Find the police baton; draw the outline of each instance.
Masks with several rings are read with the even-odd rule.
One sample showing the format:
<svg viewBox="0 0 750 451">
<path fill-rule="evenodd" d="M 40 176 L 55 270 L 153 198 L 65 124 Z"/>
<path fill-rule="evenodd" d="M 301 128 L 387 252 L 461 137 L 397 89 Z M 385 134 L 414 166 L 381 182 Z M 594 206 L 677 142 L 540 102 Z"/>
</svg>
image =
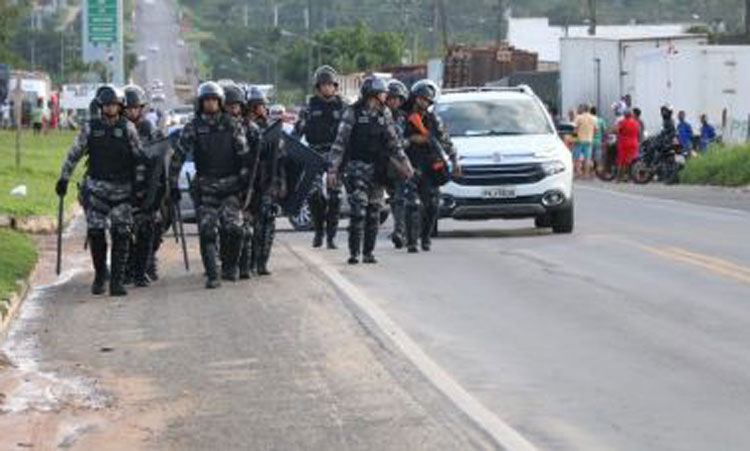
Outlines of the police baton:
<svg viewBox="0 0 750 451">
<path fill-rule="evenodd" d="M 64 211 L 64 195 L 59 195 L 58 208 L 57 236 L 57 244 L 56 267 L 56 275 L 60 275 L 61 271 L 62 255 L 62 235 L 63 231 Z"/>
<path fill-rule="evenodd" d="M 189 261 L 186 242 L 184 232 L 184 226 L 181 213 L 181 208 L 178 200 L 173 199 L 172 204 L 174 211 L 174 217 L 173 227 L 175 235 L 178 236 L 181 243 L 184 262 L 186 271 L 190 271 L 189 265 Z"/>
</svg>

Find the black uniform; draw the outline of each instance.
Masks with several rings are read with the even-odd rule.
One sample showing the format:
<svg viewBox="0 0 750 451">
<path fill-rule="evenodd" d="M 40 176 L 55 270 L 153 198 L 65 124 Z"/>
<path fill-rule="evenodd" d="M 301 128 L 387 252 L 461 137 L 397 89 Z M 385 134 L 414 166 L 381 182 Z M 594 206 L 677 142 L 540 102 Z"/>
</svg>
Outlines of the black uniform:
<svg viewBox="0 0 750 451">
<path fill-rule="evenodd" d="M 330 158 L 331 147 L 337 135 L 338 129 L 346 104 L 340 96 L 336 95 L 328 99 L 317 95 L 311 98 L 306 108 L 301 112 L 293 133 L 297 137 L 304 137 L 311 148 L 321 153 L 326 159 Z M 325 233 L 330 247 L 335 247 L 333 243 L 337 232 L 339 220 L 341 199 L 341 193 L 340 186 L 326 191 L 321 174 L 316 181 L 311 191 L 309 199 L 314 224 L 317 246 L 321 243 L 324 232 Z"/>
</svg>

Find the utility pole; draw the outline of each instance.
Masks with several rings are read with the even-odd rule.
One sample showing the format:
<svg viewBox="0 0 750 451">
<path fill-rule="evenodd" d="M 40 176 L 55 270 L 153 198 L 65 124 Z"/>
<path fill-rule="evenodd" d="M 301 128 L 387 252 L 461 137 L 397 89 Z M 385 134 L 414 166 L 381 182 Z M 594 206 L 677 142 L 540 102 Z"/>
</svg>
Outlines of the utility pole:
<svg viewBox="0 0 750 451">
<path fill-rule="evenodd" d="M 745 34 L 748 41 L 750 42 L 750 0 L 745 0 L 745 15 L 744 19 L 745 27 Z"/>
<path fill-rule="evenodd" d="M 305 21 L 308 43 L 308 57 L 307 66 L 308 64 L 307 75 L 308 81 L 312 80 L 313 64 L 313 54 L 311 21 L 312 15 L 312 0 L 308 0 L 308 4 L 305 13 Z"/>
<path fill-rule="evenodd" d="M 444 49 L 447 50 L 449 46 L 448 30 L 447 23 L 447 17 L 444 0 L 438 0 L 437 4 L 438 8 L 441 27 L 442 41 Z"/>
<path fill-rule="evenodd" d="M 597 19 L 597 15 L 596 11 L 597 5 L 597 0 L 588 0 L 589 21 L 589 25 L 588 34 L 592 36 L 596 35 Z"/>
<path fill-rule="evenodd" d="M 506 18 L 506 12 L 508 8 L 510 0 L 498 0 L 498 4 L 497 19 L 498 23 L 496 43 L 498 46 L 507 39 L 508 29 Z"/>
</svg>

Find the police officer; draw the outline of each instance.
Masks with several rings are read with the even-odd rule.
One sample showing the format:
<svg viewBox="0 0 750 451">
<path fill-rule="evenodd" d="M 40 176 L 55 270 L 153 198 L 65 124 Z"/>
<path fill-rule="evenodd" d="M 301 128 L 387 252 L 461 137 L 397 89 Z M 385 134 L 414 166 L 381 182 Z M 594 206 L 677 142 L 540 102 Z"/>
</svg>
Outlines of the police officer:
<svg viewBox="0 0 750 451">
<path fill-rule="evenodd" d="M 258 170 L 261 147 L 261 133 L 267 126 L 267 100 L 263 91 L 254 86 L 250 86 L 245 92 L 245 107 L 243 124 L 245 128 L 249 151 L 248 163 L 250 168 L 253 188 L 249 194 L 251 198 L 246 200 L 243 210 L 243 239 L 239 262 L 239 275 L 241 279 L 249 279 L 252 272 L 256 270 L 256 258 L 254 252 L 257 248 L 254 244 L 254 226 L 256 218 L 253 210 L 255 194 L 254 190 L 258 175 Z"/>
<path fill-rule="evenodd" d="M 96 295 L 104 293 L 106 280 L 108 276 L 106 230 L 109 226 L 112 245 L 109 291 L 110 296 L 123 296 L 128 294 L 122 282 L 128 259 L 128 249 L 133 223 L 131 201 L 135 192 L 144 181 L 143 169 L 138 163 L 142 157 L 141 144 L 135 126 L 121 115 L 124 101 L 122 92 L 108 86 L 99 90 L 96 99 L 102 115 L 85 124 L 70 150 L 62 166 L 61 175 L 55 190 L 60 197 L 66 194 L 70 178 L 78 162 L 84 155 L 88 157 L 88 168 L 82 185 L 81 200 L 86 213 L 87 233 L 95 274 L 91 292 Z"/>
<path fill-rule="evenodd" d="M 392 192 L 389 191 L 391 199 L 391 209 L 394 221 L 394 227 L 391 237 L 394 246 L 398 249 L 403 248 L 408 234 L 406 228 L 406 210 L 407 198 L 412 202 L 417 201 L 417 198 L 413 180 L 405 180 L 403 181 L 397 181 L 393 187 Z M 388 92 L 386 103 L 392 114 L 398 135 L 405 148 L 404 136 L 406 124 L 406 117 L 405 113 L 401 108 L 404 103 L 409 98 L 409 91 L 401 81 L 394 79 L 388 83 Z"/>
<path fill-rule="evenodd" d="M 126 271 L 126 283 L 132 282 L 139 287 L 149 286 L 149 279 L 146 274 L 147 268 L 153 252 L 155 232 L 155 214 L 154 205 L 146 205 L 148 196 L 145 191 L 136 192 L 133 207 L 134 231 L 128 267 Z M 144 118 L 143 110 L 146 104 L 145 92 L 138 86 L 134 85 L 124 87 L 124 115 L 136 127 L 141 142 L 144 147 L 155 138 L 152 124 Z M 145 180 L 151 180 L 152 176 L 151 171 L 157 169 L 151 166 L 144 153 L 143 165 L 146 169 Z"/>
<path fill-rule="evenodd" d="M 275 235 L 275 220 L 281 208 L 279 204 L 286 195 L 286 177 L 283 148 L 275 137 L 267 137 L 261 142 L 260 154 L 251 207 L 254 220 L 252 251 L 254 268 L 257 274 L 263 276 L 271 274 L 268 268 L 268 263 Z M 270 125 L 266 117 L 266 108 L 261 107 L 262 103 L 258 102 L 254 110 L 250 112 L 250 119 L 262 130 L 266 130 Z M 252 95 L 257 98 L 258 94 Z"/>
<path fill-rule="evenodd" d="M 293 135 L 305 138 L 310 147 L 328 158 L 333 142 L 336 138 L 339 124 L 346 105 L 342 97 L 337 94 L 338 86 L 338 75 L 332 67 L 325 65 L 317 69 L 314 74 L 315 94 L 309 101 L 308 105 L 300 113 L 299 118 L 294 128 Z M 340 212 L 341 194 L 340 186 L 330 185 L 325 197 L 322 175 L 316 180 L 310 195 L 310 204 L 315 232 L 313 247 L 322 247 L 324 232 L 326 236 L 328 249 L 336 249 L 335 238 L 337 231 Z"/>
<path fill-rule="evenodd" d="M 432 111 L 431 107 L 437 98 L 438 92 L 437 86 L 431 80 L 420 80 L 412 86 L 409 99 L 404 107 L 407 113 L 407 118 L 405 136 L 409 143 L 406 148 L 406 152 L 416 172 L 416 179 L 419 197 L 419 205 L 407 205 L 407 218 L 415 217 L 414 209 L 418 208 L 421 213 L 420 229 L 421 241 L 421 247 L 423 251 L 431 251 L 431 236 L 436 226 L 439 210 L 439 186 L 432 166 L 434 150 L 430 148 L 430 139 L 434 138 L 439 142 L 452 162 L 454 175 L 460 175 L 460 169 L 452 143 L 440 118 Z M 409 243 L 411 252 L 415 252 L 417 243 Z"/>
<path fill-rule="evenodd" d="M 242 238 L 242 225 L 241 206 L 242 198 L 248 187 L 247 146 L 243 127 L 238 121 L 221 110 L 225 98 L 223 89 L 216 82 L 205 82 L 199 86 L 196 117 L 183 128 L 170 167 L 170 183 L 173 202 L 178 202 L 181 195 L 177 184 L 180 171 L 188 153 L 192 152 L 196 169 L 196 177 L 192 186 L 197 204 L 200 249 L 207 279 L 206 288 L 212 289 L 220 286 L 216 261 L 217 239 L 222 250 L 222 279 L 233 281 L 237 280 L 237 266 Z"/>
<path fill-rule="evenodd" d="M 373 252 L 375 247 L 383 198 L 384 185 L 386 181 L 388 163 L 391 157 L 405 163 L 406 159 L 390 110 L 385 106 L 387 87 L 384 80 L 373 76 L 363 81 L 361 88 L 361 98 L 351 107 L 345 111 L 340 128 L 331 152 L 331 161 L 328 173 L 328 183 L 332 186 L 337 185 L 339 170 L 344 161 L 348 161 L 345 171 L 345 184 L 351 209 L 349 231 L 349 264 L 358 264 L 360 253 L 364 254 L 363 262 L 372 264 L 377 262 Z"/>
</svg>

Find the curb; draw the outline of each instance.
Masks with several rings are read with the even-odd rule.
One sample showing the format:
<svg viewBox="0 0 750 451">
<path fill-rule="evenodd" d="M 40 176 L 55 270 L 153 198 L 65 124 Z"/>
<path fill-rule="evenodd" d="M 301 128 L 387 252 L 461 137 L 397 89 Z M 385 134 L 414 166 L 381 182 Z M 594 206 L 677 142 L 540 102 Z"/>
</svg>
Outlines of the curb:
<svg viewBox="0 0 750 451">
<path fill-rule="evenodd" d="M 41 261 L 41 257 L 36 263 L 26 279 L 19 280 L 20 289 L 6 298 L 0 300 L 0 339 L 4 338 L 12 322 L 24 300 L 25 300 L 31 288 L 31 284 L 30 282 L 35 276 Z"/>
</svg>

